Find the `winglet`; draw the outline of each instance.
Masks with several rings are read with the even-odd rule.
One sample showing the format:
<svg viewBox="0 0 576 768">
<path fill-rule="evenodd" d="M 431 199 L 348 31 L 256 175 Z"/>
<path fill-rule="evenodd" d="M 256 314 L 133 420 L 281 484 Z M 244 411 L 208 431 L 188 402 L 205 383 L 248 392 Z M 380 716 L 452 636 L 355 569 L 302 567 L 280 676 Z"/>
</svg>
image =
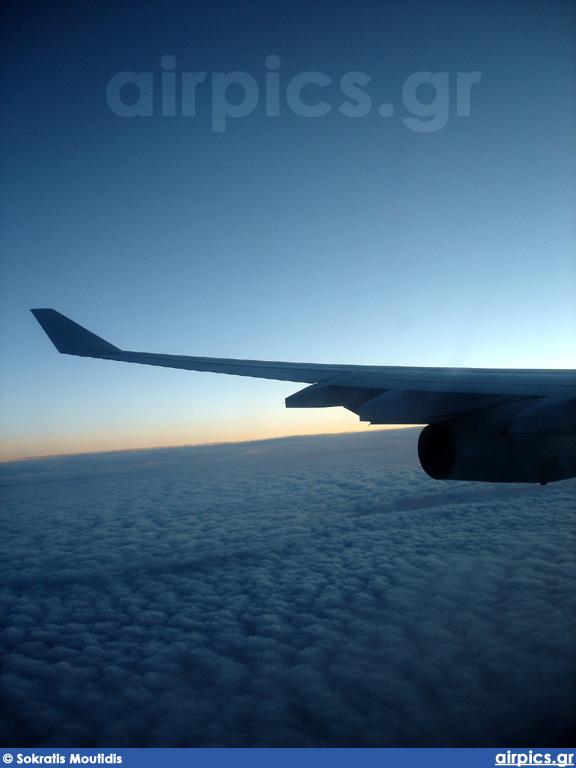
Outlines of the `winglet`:
<svg viewBox="0 0 576 768">
<path fill-rule="evenodd" d="M 84 356 L 96 356 L 119 353 L 120 349 L 94 334 L 53 309 L 47 308 L 30 310 L 33 314 L 56 348 L 61 353 Z"/>
</svg>

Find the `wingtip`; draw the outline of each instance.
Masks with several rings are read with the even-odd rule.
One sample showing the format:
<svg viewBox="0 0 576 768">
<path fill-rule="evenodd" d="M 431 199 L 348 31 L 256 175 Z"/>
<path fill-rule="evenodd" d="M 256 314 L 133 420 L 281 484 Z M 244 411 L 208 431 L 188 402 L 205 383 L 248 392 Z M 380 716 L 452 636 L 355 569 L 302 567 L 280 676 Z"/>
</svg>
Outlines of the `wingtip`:
<svg viewBox="0 0 576 768">
<path fill-rule="evenodd" d="M 55 310 L 51 308 L 36 308 L 31 310 L 34 316 L 59 352 L 66 354 L 85 356 L 99 356 L 119 353 L 120 349 Z"/>
</svg>

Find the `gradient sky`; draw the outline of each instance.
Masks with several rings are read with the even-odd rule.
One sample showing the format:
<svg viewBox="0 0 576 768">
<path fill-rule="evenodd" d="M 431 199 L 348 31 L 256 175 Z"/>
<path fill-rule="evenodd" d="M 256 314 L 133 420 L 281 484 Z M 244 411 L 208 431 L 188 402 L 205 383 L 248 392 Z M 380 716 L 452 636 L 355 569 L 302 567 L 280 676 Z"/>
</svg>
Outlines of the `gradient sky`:
<svg viewBox="0 0 576 768">
<path fill-rule="evenodd" d="M 2 78 L 0 382 L 2 458 L 93 450 L 208 442 L 361 428 L 355 416 L 340 409 L 286 411 L 282 402 L 297 386 L 59 356 L 28 311 L 30 307 L 54 307 L 122 348 L 171 353 L 340 363 L 548 368 L 576 367 L 575 146 L 576 89 L 574 4 L 570 2 L 345 2 L 264 4 L 251 2 L 170 2 L 3 4 Z M 258 86 L 259 100 L 251 114 L 226 120 L 224 131 L 213 131 L 217 72 L 248 74 Z M 153 74 L 153 115 L 124 118 L 111 109 L 105 96 L 111 78 L 124 71 Z M 198 86 L 195 117 L 162 114 L 161 59 L 173 55 L 178 95 L 182 72 L 207 72 L 206 81 Z M 290 81 L 310 70 L 328 75 L 330 85 L 305 85 L 301 100 L 311 105 L 323 100 L 332 109 L 319 118 L 295 114 L 285 97 Z M 365 72 L 371 107 L 364 116 L 345 116 L 340 79 L 349 72 Z M 279 56 L 279 116 L 265 114 L 266 56 Z M 470 116 L 458 115 L 457 74 L 482 73 L 470 91 Z M 448 73 L 440 88 L 424 84 L 410 97 L 410 77 L 420 72 Z M 413 107 L 435 100 L 442 127 L 433 130 Z M 232 104 L 244 94 L 239 85 L 226 92 Z M 136 88 L 121 91 L 126 104 L 136 99 Z M 392 105 L 392 115 L 380 116 L 379 104 Z"/>
</svg>

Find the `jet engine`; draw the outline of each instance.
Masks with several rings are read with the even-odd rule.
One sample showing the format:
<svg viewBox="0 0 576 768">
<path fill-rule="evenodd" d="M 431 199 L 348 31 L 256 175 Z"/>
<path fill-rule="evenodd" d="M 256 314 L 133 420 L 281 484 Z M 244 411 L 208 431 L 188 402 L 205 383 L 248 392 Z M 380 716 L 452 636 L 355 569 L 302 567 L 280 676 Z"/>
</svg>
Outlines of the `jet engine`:
<svg viewBox="0 0 576 768">
<path fill-rule="evenodd" d="M 499 429 L 487 419 L 487 425 L 482 425 L 481 420 L 461 418 L 429 425 L 423 429 L 418 442 L 418 455 L 422 468 L 431 478 L 474 481 L 527 483 L 536 482 L 543 484 L 576 476 L 576 435 L 539 435 L 512 432 L 505 428 Z"/>
</svg>

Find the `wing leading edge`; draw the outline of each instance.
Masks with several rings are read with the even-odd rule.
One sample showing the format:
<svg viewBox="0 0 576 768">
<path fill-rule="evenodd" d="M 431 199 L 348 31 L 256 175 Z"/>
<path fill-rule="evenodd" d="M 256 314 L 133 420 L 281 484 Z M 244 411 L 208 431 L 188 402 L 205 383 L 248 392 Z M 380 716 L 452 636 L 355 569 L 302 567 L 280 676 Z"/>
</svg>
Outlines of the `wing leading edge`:
<svg viewBox="0 0 576 768">
<path fill-rule="evenodd" d="M 291 408 L 342 406 L 357 414 L 361 420 L 376 424 L 415 424 L 448 425 L 450 429 L 450 446 L 455 441 L 467 446 L 471 445 L 502 461 L 502 440 L 508 445 L 530 434 L 537 440 L 565 441 L 546 450 L 546 466 L 558 465 L 557 453 L 565 456 L 561 460 L 563 477 L 576 476 L 576 457 L 571 468 L 576 430 L 576 371 L 567 370 L 468 369 L 316 364 L 170 355 L 122 350 L 71 320 L 53 309 L 44 308 L 31 311 L 59 352 L 66 354 L 188 370 L 306 383 L 307 387 L 286 398 L 286 406 Z M 559 471 L 531 469 L 525 471 L 507 470 L 509 477 L 500 481 L 534 481 L 534 476 L 556 479 Z M 441 466 L 450 466 L 450 474 L 433 475 L 425 465 L 419 448 L 421 463 L 430 475 L 460 479 L 492 479 L 490 472 L 484 472 L 485 477 L 465 477 L 452 467 L 457 461 L 451 448 Z M 441 447 L 448 445 L 446 435 L 437 431 L 431 444 L 429 433 L 423 453 L 437 458 Z M 510 448 L 514 454 L 528 451 L 525 439 L 521 446 Z M 490 441 L 479 442 L 477 435 L 490 435 Z M 467 465 L 478 463 L 472 454 L 466 458 Z M 493 435 L 508 436 L 492 444 Z M 534 448 L 535 456 L 540 454 L 539 442 Z"/>
</svg>

